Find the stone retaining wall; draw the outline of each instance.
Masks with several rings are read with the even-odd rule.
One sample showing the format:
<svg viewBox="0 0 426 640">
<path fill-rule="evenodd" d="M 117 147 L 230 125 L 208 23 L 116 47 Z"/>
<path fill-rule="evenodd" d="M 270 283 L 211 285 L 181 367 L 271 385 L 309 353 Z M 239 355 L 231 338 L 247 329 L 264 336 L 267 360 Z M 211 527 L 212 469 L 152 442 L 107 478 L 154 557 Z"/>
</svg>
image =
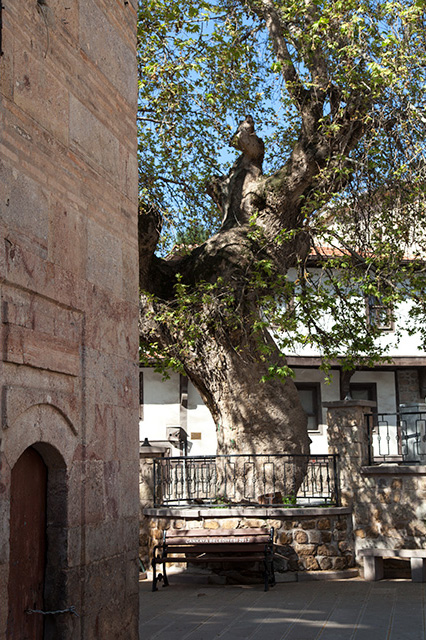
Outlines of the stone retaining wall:
<svg viewBox="0 0 426 640">
<path fill-rule="evenodd" d="M 262 508 L 192 509 L 158 509 L 144 508 L 140 534 L 140 550 L 142 558 L 148 567 L 153 546 L 160 541 L 164 529 L 191 529 L 200 528 L 219 529 L 239 529 L 254 527 L 275 528 L 275 541 L 281 545 L 285 558 L 276 560 L 276 572 L 342 571 L 354 566 L 353 534 L 352 528 L 351 509 L 337 507 L 335 508 L 292 508 L 288 509 L 276 508 L 266 509 Z"/>
<path fill-rule="evenodd" d="M 339 453 L 340 485 L 341 504 L 352 508 L 353 518 L 355 552 L 365 548 L 412 549 L 423 548 L 426 531 L 426 467 L 419 465 L 383 464 L 368 466 L 368 436 L 365 424 L 364 415 L 370 407 L 366 401 L 343 401 L 328 404 L 328 434 L 331 453 Z"/>
<path fill-rule="evenodd" d="M 374 466 L 362 467 L 360 471 L 360 485 L 357 490 L 357 499 L 354 522 L 355 532 L 355 546 L 356 550 L 369 547 L 420 549 L 424 548 L 424 542 L 426 534 L 426 466 L 378 465 Z"/>
</svg>

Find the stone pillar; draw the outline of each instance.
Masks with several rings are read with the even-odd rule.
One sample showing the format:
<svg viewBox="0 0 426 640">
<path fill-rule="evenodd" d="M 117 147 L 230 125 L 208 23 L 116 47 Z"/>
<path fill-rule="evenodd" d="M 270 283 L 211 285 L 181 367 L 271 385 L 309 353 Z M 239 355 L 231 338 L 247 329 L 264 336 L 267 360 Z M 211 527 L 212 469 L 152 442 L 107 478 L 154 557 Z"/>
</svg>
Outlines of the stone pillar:
<svg viewBox="0 0 426 640">
<path fill-rule="evenodd" d="M 170 449 L 165 446 L 161 446 L 141 445 L 139 454 L 140 458 L 140 482 L 139 489 L 141 511 L 146 507 L 153 507 L 155 502 L 154 497 L 154 458 L 161 458 L 169 456 Z"/>
<path fill-rule="evenodd" d="M 146 567 L 148 567 L 153 545 L 160 540 L 153 540 L 151 535 L 150 526 L 150 520 L 143 513 L 144 508 L 148 508 L 153 507 L 155 502 L 154 471 L 154 458 L 163 458 L 169 455 L 170 449 L 165 446 L 160 446 L 140 445 L 140 468 L 139 479 L 140 513 L 139 544 L 139 554 Z M 157 501 L 160 496 L 157 495 Z"/>
<path fill-rule="evenodd" d="M 139 635 L 138 533 L 139 527 L 138 480 L 138 351 L 139 343 L 138 320 L 138 183 L 136 114 L 138 106 L 136 45 L 138 1 L 62 0 L 9 0 L 1 6 L 0 107 L 0 602 L 0 637 L 36 637 L 26 626 L 25 608 L 32 608 L 32 588 L 24 589 L 27 600 L 17 616 L 8 611 L 19 592 L 19 576 L 10 571 L 10 547 L 16 548 L 9 529 L 11 504 L 26 505 L 11 482 L 12 471 L 23 453 L 35 448 L 47 468 L 47 516 L 44 530 L 38 535 L 38 557 L 45 570 L 33 583 L 44 581 L 44 610 L 64 611 L 73 605 L 79 617 L 68 612 L 45 617 L 44 640 L 136 640 Z M 35 560 L 22 553 L 24 572 Z"/>
<path fill-rule="evenodd" d="M 352 506 L 354 499 L 362 482 L 360 474 L 361 467 L 369 463 L 369 441 L 365 418 L 365 414 L 371 413 L 372 408 L 376 406 L 376 402 L 364 400 L 343 400 L 323 404 L 327 409 L 327 416 L 329 453 L 338 455 L 340 498 L 342 506 Z"/>
</svg>

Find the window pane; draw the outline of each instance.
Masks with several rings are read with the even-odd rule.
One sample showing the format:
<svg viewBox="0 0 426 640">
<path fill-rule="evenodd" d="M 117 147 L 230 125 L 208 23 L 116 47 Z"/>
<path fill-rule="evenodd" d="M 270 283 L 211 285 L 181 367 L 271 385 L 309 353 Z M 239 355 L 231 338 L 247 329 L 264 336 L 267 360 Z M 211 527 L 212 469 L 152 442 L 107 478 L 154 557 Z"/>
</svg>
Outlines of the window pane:
<svg viewBox="0 0 426 640">
<path fill-rule="evenodd" d="M 356 389 L 351 389 L 351 395 L 353 399 L 360 400 L 370 400 L 370 396 L 369 389 L 365 388 L 358 388 Z"/>
<path fill-rule="evenodd" d="M 318 429 L 318 425 L 316 416 L 308 416 L 308 430 L 313 431 L 319 430 Z"/>
<path fill-rule="evenodd" d="M 316 383 L 296 382 L 296 387 L 298 392 L 302 407 L 307 415 L 308 419 L 308 431 L 318 431 L 320 421 L 320 408 L 321 404 L 320 395 L 320 386 Z"/>
<path fill-rule="evenodd" d="M 376 384 L 374 383 L 354 383 L 350 385 L 350 391 L 351 397 L 355 400 L 363 400 L 376 401 L 377 397 Z"/>
<path fill-rule="evenodd" d="M 314 389 L 299 389 L 298 391 L 302 406 L 305 411 L 308 415 L 313 415 L 315 412 L 314 393 Z"/>
</svg>

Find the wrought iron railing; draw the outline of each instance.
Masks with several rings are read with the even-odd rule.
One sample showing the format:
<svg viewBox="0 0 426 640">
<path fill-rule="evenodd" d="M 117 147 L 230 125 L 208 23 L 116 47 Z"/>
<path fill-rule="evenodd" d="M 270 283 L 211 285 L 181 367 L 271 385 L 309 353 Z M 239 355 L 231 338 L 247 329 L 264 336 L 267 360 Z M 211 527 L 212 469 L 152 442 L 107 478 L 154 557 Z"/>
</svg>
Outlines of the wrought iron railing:
<svg viewBox="0 0 426 640">
<path fill-rule="evenodd" d="M 414 411 L 406 409 L 399 412 L 382 414 L 374 413 L 365 415 L 369 442 L 369 464 L 377 464 L 386 462 L 408 464 L 426 464 L 426 411 Z"/>
<path fill-rule="evenodd" d="M 277 454 L 263 455 L 240 454 L 193 457 L 179 457 L 159 458 L 154 460 L 154 507 L 195 505 L 222 507 L 239 505 L 286 506 L 339 505 L 337 455 L 314 455 L 310 456 Z"/>
</svg>

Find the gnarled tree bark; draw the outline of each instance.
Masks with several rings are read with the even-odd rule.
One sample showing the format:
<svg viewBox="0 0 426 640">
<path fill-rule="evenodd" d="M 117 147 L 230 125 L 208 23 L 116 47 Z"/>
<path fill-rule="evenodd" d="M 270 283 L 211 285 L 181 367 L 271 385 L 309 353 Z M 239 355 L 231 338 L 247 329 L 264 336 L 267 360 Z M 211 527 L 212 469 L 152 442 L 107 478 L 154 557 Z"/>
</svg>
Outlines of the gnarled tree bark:
<svg viewBox="0 0 426 640">
<path fill-rule="evenodd" d="M 266 184 L 262 174 L 263 142 L 255 135 L 253 121 L 248 117 L 240 125 L 233 141 L 243 152 L 228 175 L 212 181 L 208 191 L 223 211 L 223 223 L 219 232 L 188 255 L 163 260 L 152 255 L 159 232 L 158 222 L 152 212 L 140 215 L 140 278 L 142 291 L 154 294 L 154 298 L 141 294 L 141 338 L 169 348 L 185 339 L 182 331 L 155 320 L 155 314 L 161 313 L 162 305 L 172 304 L 175 296 L 176 275 L 180 274 L 181 282 L 190 287 L 201 281 L 214 283 L 219 276 L 234 295 L 240 321 L 236 327 L 230 327 L 223 315 L 227 313 L 218 299 L 216 304 L 211 303 L 195 344 L 188 348 L 184 357 L 179 353 L 186 373 L 199 391 L 214 419 L 217 429 L 218 453 L 269 453 L 308 454 L 309 448 L 305 414 L 300 404 L 293 380 L 261 379 L 267 377 L 269 364 L 284 365 L 285 361 L 266 329 L 253 334 L 253 323 L 261 313 L 247 283 L 259 260 L 272 254 L 282 270 L 292 265 L 295 253 L 307 252 L 309 245 L 301 233 L 278 254 L 271 235 L 279 231 L 265 225 L 261 244 L 251 237 L 250 216 L 271 204 L 263 202 Z M 266 360 L 262 355 L 265 346 L 270 354 Z"/>
<path fill-rule="evenodd" d="M 159 233 L 159 222 L 154 212 L 141 212 L 139 229 L 140 245 L 141 322 L 140 331 L 142 340 L 173 350 L 210 410 L 217 427 L 219 453 L 282 453 L 307 455 L 310 451 L 306 416 L 300 404 L 293 380 L 268 379 L 268 364 L 285 365 L 284 355 L 280 354 L 266 328 L 253 332 L 254 324 L 262 319 L 257 294 L 248 284 L 260 261 L 269 261 L 275 273 L 284 274 L 299 261 L 306 258 L 310 250 L 307 203 L 314 192 L 335 193 L 342 185 L 342 165 L 365 131 L 365 116 L 371 108 L 371 97 L 368 90 L 358 91 L 341 102 L 339 88 L 333 85 L 321 55 L 309 52 L 307 63 L 315 82 L 310 90 L 304 87 L 292 62 L 287 43 L 288 31 L 275 4 L 269 0 L 247 2 L 256 14 L 265 21 L 278 62 L 282 64 L 284 81 L 300 114 L 300 134 L 291 154 L 282 167 L 271 176 L 263 175 L 262 166 L 264 143 L 256 134 L 253 120 L 249 115 L 241 122 L 230 143 L 242 152 L 228 175 L 213 178 L 207 190 L 222 212 L 222 224 L 218 233 L 186 255 L 160 259 L 154 253 Z M 220 277 L 224 291 L 232 293 L 234 316 L 238 316 L 238 322 L 233 322 L 219 295 L 214 302 L 193 301 L 194 313 L 200 313 L 199 333 L 183 349 L 179 348 L 186 340 L 183 324 L 161 321 L 165 311 L 176 304 L 176 284 L 179 276 L 179 283 L 194 292 L 200 282 L 215 284 Z M 301 462 L 296 473 L 298 485 L 303 477 L 304 466 Z M 334 124 L 332 129 L 323 125 L 328 118 Z M 332 105 L 324 119 L 324 104 Z"/>
</svg>

